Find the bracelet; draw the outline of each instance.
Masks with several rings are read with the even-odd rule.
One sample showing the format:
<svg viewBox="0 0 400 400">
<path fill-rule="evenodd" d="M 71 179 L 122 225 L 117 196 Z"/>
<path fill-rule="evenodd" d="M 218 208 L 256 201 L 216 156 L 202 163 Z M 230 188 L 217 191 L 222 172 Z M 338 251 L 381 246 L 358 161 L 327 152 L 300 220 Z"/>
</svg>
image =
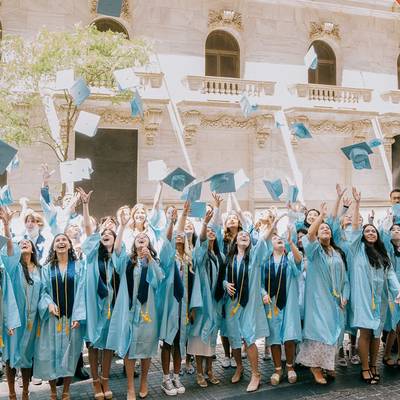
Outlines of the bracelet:
<svg viewBox="0 0 400 400">
<path fill-rule="evenodd" d="M 343 209 L 344 208 L 348 209 L 350 207 L 346 205 L 343 205 Z"/>
</svg>

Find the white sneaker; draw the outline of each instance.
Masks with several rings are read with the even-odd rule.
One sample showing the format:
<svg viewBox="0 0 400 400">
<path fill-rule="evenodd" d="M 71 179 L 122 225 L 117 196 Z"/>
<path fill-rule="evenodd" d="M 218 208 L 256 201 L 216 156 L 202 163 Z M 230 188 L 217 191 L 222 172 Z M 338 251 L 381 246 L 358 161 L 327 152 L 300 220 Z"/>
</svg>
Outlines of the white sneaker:
<svg viewBox="0 0 400 400">
<path fill-rule="evenodd" d="M 235 360 L 233 356 L 230 360 L 230 365 L 232 368 L 236 368 L 237 366 L 236 360 Z"/>
<path fill-rule="evenodd" d="M 222 367 L 225 368 L 229 368 L 231 365 L 231 361 L 230 357 L 228 357 L 224 356 L 221 362 Z"/>
<path fill-rule="evenodd" d="M 20 369 L 18 369 L 17 374 L 17 383 L 20 388 L 23 388 L 23 382 L 21 373 Z"/>
<path fill-rule="evenodd" d="M 172 380 L 170 379 L 166 379 L 168 380 L 163 381 L 161 387 L 165 394 L 169 396 L 176 396 L 177 394 L 178 393 L 176 388 L 172 382 Z"/>
<path fill-rule="evenodd" d="M 31 382 L 34 385 L 41 385 L 42 383 L 42 379 L 38 378 L 32 377 Z"/>
<path fill-rule="evenodd" d="M 185 388 L 180 381 L 179 377 L 177 377 L 172 379 L 172 382 L 174 386 L 175 387 L 178 394 L 182 394 L 185 393 Z"/>
</svg>

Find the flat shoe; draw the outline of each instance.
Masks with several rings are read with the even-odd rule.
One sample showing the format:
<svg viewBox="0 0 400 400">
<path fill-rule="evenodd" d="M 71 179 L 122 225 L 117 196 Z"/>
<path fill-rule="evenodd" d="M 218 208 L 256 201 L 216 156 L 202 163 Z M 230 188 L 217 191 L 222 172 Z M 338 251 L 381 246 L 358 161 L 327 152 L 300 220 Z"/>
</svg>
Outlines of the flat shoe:
<svg viewBox="0 0 400 400">
<path fill-rule="evenodd" d="M 204 375 L 200 374 L 197 374 L 197 382 L 200 387 L 205 388 L 208 386 L 206 379 L 205 380 Z"/>
<path fill-rule="evenodd" d="M 310 368 L 311 371 L 314 377 L 315 382 L 318 384 L 325 385 L 327 384 L 327 380 L 323 377 L 322 372 L 320 369 L 316 368 Z M 317 375 L 317 371 L 320 372 L 320 376 Z"/>
</svg>

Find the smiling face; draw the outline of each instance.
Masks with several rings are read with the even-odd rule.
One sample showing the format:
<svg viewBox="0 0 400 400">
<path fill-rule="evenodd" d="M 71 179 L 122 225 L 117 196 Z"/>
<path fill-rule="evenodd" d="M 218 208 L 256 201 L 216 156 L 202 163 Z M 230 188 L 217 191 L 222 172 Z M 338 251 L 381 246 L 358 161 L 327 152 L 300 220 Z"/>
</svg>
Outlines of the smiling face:
<svg viewBox="0 0 400 400">
<path fill-rule="evenodd" d="M 244 231 L 240 231 L 237 236 L 237 245 L 246 248 L 250 245 L 250 236 L 248 232 Z"/>
<path fill-rule="evenodd" d="M 65 233 L 72 241 L 79 240 L 79 239 L 81 236 L 82 232 L 80 228 L 77 224 L 71 224 L 66 228 Z"/>
<path fill-rule="evenodd" d="M 53 250 L 58 254 L 63 254 L 68 253 L 68 251 L 71 247 L 70 243 L 66 235 L 64 234 L 60 234 L 54 239 L 53 246 Z"/>
<path fill-rule="evenodd" d="M 113 233 L 114 232 L 110 229 L 105 229 L 101 234 L 101 243 L 106 247 L 111 247 L 114 245 L 115 239 Z"/>
<path fill-rule="evenodd" d="M 352 224 L 352 215 L 350 214 L 345 214 L 343 217 L 343 218 L 342 222 L 344 227 L 346 227 Z"/>
<path fill-rule="evenodd" d="M 150 241 L 148 236 L 144 233 L 139 233 L 135 238 L 134 244 L 136 249 L 140 249 L 144 247 L 149 247 Z"/>
<path fill-rule="evenodd" d="M 237 215 L 235 214 L 229 214 L 227 217 L 225 224 L 226 228 L 238 228 L 239 226 L 239 219 Z"/>
<path fill-rule="evenodd" d="M 209 227 L 207 229 L 207 239 L 210 241 L 214 241 L 216 239 L 216 235 L 213 229 Z"/>
<path fill-rule="evenodd" d="M 323 241 L 328 241 L 331 239 L 332 235 L 331 229 L 330 228 L 328 224 L 324 223 L 323 223 L 319 226 L 318 233 L 318 238 Z"/>
<path fill-rule="evenodd" d="M 173 215 L 174 210 L 176 210 L 176 207 L 174 206 L 169 206 L 166 211 L 166 217 L 169 221 L 172 217 L 172 213 Z"/>
<path fill-rule="evenodd" d="M 177 233 L 175 237 L 175 240 L 176 244 L 184 244 L 185 242 L 185 233 Z"/>
<path fill-rule="evenodd" d="M 28 215 L 26 218 L 25 223 L 25 227 L 28 232 L 32 232 L 38 230 L 39 228 L 38 222 L 37 222 L 36 218 L 32 215 Z"/>
<path fill-rule="evenodd" d="M 32 244 L 31 244 L 30 240 L 29 240 L 24 239 L 19 242 L 19 247 L 21 251 L 21 254 L 32 254 L 33 252 Z"/>
<path fill-rule="evenodd" d="M 398 225 L 393 225 L 393 226 L 390 231 L 391 233 L 391 239 L 394 240 L 400 240 L 400 226 Z"/>
<path fill-rule="evenodd" d="M 394 191 L 390 196 L 391 205 L 392 204 L 400 204 L 400 192 L 396 191 Z"/>
<path fill-rule="evenodd" d="M 140 207 L 133 211 L 133 220 L 136 226 L 138 224 L 143 224 L 146 220 L 147 217 L 145 209 L 142 207 Z"/>
<path fill-rule="evenodd" d="M 263 224 L 270 225 L 271 225 L 273 221 L 274 215 L 272 211 L 273 210 L 265 210 L 261 213 L 260 220 Z"/>
<path fill-rule="evenodd" d="M 370 225 L 368 225 L 364 228 L 363 235 L 367 243 L 372 244 L 374 244 L 377 240 L 378 239 L 378 235 L 377 231 L 374 226 Z"/>
<path fill-rule="evenodd" d="M 284 240 L 279 236 L 280 235 L 274 234 L 271 239 L 272 245 L 274 250 L 277 251 L 282 252 L 285 248 L 285 244 Z"/>
<path fill-rule="evenodd" d="M 307 215 L 306 220 L 307 223 L 311 225 L 314 221 L 318 218 L 319 214 L 316 210 L 310 210 Z"/>
<path fill-rule="evenodd" d="M 195 231 L 193 223 L 189 221 L 186 221 L 184 229 L 185 234 L 189 236 L 193 235 L 193 234 Z"/>
<path fill-rule="evenodd" d="M 299 248 L 303 248 L 302 242 L 302 238 L 306 235 L 304 232 L 298 232 L 297 235 L 297 244 Z"/>
</svg>

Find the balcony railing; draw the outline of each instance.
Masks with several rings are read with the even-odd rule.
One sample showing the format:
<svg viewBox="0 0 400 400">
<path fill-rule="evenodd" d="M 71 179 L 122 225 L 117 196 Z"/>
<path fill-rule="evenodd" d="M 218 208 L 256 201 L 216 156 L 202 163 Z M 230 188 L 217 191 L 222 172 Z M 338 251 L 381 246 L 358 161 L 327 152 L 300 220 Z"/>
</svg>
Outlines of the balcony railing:
<svg viewBox="0 0 400 400">
<path fill-rule="evenodd" d="M 147 89 L 149 87 L 154 88 L 160 88 L 162 85 L 163 75 L 162 73 L 142 72 L 136 72 L 136 74 L 140 79 L 140 85 Z M 94 82 L 92 86 L 98 88 L 111 88 L 117 86 L 113 78 L 105 79 L 100 78 Z"/>
<path fill-rule="evenodd" d="M 351 88 L 331 85 L 309 84 L 298 84 L 294 86 L 297 96 L 304 98 L 308 98 L 308 100 L 316 101 L 320 101 L 328 103 L 353 103 L 370 102 L 372 97 L 372 89 Z"/>
<path fill-rule="evenodd" d="M 400 102 L 400 90 L 393 90 L 385 92 L 381 95 L 384 101 L 390 102 L 395 104 L 399 104 Z"/>
<path fill-rule="evenodd" d="M 194 91 L 199 91 L 206 94 L 232 95 L 236 96 L 245 93 L 250 96 L 273 95 L 275 88 L 275 82 L 263 81 L 246 80 L 234 78 L 207 76 L 187 76 L 187 80 L 189 88 Z"/>
</svg>

